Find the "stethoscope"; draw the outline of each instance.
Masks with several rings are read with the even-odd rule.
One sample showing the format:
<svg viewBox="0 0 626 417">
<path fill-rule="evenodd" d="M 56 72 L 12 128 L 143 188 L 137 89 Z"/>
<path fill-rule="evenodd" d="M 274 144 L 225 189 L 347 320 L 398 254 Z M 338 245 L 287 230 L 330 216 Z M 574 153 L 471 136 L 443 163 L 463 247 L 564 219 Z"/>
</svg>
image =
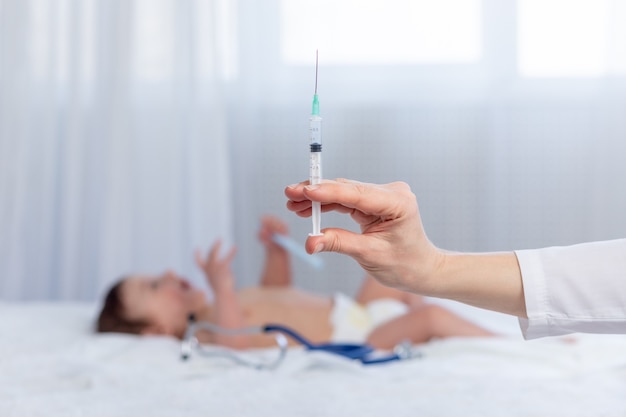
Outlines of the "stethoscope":
<svg viewBox="0 0 626 417">
<path fill-rule="evenodd" d="M 181 359 L 186 360 L 190 358 L 191 354 L 195 351 L 206 357 L 221 357 L 229 359 L 236 363 L 258 369 L 276 369 L 285 358 L 288 348 L 287 336 L 304 346 L 308 351 L 320 351 L 341 356 L 348 359 L 360 361 L 363 365 L 370 365 L 417 358 L 422 356 L 421 352 L 414 350 L 410 342 L 404 342 L 397 345 L 391 353 L 380 356 L 373 347 L 367 344 L 349 343 L 323 343 L 319 344 L 313 343 L 292 329 L 282 325 L 270 324 L 263 326 L 254 326 L 238 329 L 226 329 L 209 322 L 196 321 L 194 315 L 190 313 L 188 326 L 181 345 Z M 196 334 L 200 329 L 227 335 L 257 334 L 261 333 L 273 335 L 279 350 L 278 356 L 273 360 L 266 362 L 255 362 L 248 360 L 229 349 L 209 350 L 197 340 Z"/>
</svg>

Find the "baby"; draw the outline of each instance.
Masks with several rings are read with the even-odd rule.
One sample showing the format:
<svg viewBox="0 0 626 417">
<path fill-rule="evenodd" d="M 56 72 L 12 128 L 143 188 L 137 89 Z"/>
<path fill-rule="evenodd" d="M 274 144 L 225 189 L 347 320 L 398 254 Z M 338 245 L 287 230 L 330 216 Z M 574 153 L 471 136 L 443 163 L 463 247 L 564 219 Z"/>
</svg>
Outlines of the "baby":
<svg viewBox="0 0 626 417">
<path fill-rule="evenodd" d="M 368 343 L 378 349 L 391 349 L 401 341 L 408 340 L 414 343 L 422 343 L 434 338 L 457 336 L 488 336 L 492 333 L 469 322 L 442 307 L 424 302 L 420 296 L 388 288 L 368 276 L 354 299 L 339 293 L 331 297 L 293 288 L 289 253 L 271 239 L 273 233 L 287 235 L 287 226 L 276 217 L 267 216 L 262 218 L 259 239 L 266 249 L 266 258 L 259 286 L 236 290 L 236 278 L 230 268 L 237 249 L 231 248 L 222 256 L 220 240 L 216 242 L 205 256 L 196 252 L 196 263 L 203 272 L 214 294 L 214 302 L 208 302 L 205 294 L 171 270 L 159 275 L 133 274 L 119 281 L 109 290 L 97 323 L 98 332 L 118 332 L 149 335 L 169 335 L 182 338 L 186 329 L 189 315 L 194 314 L 196 320 L 210 322 L 222 327 L 232 329 L 270 324 L 279 324 L 293 329 L 314 343 L 337 342 Z M 269 335 L 227 335 L 203 331 L 197 334 L 199 341 L 239 349 L 275 346 L 274 337 Z"/>
</svg>

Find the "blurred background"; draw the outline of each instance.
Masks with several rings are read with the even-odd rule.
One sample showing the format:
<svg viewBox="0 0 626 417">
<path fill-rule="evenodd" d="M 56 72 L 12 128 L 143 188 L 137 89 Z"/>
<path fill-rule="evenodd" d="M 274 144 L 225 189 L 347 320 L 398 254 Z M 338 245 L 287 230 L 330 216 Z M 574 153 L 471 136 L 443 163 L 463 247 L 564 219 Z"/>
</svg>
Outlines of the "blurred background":
<svg viewBox="0 0 626 417">
<path fill-rule="evenodd" d="M 267 213 L 285 218 L 294 239 L 303 244 L 311 228 L 310 222 L 286 211 L 283 187 L 308 178 L 308 120 L 315 79 L 315 51 L 319 49 L 318 90 L 324 122 L 323 175 L 327 178 L 345 177 L 371 182 L 407 181 L 418 197 L 426 230 L 436 245 L 451 250 L 491 252 L 626 237 L 626 2 L 617 0 L 283 0 L 0 0 L 0 300 L 98 300 L 113 281 L 130 272 L 158 273 L 169 267 L 204 285 L 193 263 L 193 249 L 207 249 L 217 237 L 240 248 L 234 264 L 240 287 L 257 283 L 264 253 L 256 238 L 260 216 Z M 323 292 L 354 291 L 364 274 L 351 258 L 322 253 L 326 266 L 321 272 L 294 258 L 295 279 L 298 286 Z M 331 213 L 322 217 L 322 226 L 355 229 L 349 218 Z"/>
</svg>

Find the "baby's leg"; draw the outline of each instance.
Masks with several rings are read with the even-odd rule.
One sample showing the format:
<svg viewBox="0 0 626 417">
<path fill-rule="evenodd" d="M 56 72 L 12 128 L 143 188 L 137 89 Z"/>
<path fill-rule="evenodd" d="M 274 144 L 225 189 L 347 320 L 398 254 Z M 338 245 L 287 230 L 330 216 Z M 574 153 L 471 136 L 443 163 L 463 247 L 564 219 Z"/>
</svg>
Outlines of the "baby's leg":
<svg viewBox="0 0 626 417">
<path fill-rule="evenodd" d="M 398 290 L 397 289 L 385 286 L 370 276 L 367 276 L 356 296 L 355 301 L 361 304 L 365 305 L 374 300 L 385 298 L 389 298 L 398 300 L 412 307 L 420 306 L 424 304 L 422 296 Z"/>
<path fill-rule="evenodd" d="M 433 338 L 460 337 L 478 337 L 493 336 L 494 334 L 460 317 L 448 310 L 438 305 L 426 305 L 413 309 L 405 314 L 387 322 L 374 329 L 366 342 L 379 349 L 391 349 L 402 341 L 409 340 L 413 343 L 424 343 Z"/>
</svg>

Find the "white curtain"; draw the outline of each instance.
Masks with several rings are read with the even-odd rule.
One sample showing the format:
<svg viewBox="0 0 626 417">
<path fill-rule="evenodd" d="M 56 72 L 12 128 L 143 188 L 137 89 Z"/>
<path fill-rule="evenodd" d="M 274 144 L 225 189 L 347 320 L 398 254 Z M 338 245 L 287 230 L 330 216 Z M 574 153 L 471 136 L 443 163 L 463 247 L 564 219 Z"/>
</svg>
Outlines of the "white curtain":
<svg viewBox="0 0 626 417">
<path fill-rule="evenodd" d="M 217 237 L 231 239 L 231 201 L 228 146 L 222 82 L 224 75 L 220 52 L 224 22 L 216 23 L 223 15 L 217 1 L 40 0 L 0 0 L 0 300 L 57 299 L 96 299 L 119 276 L 133 272 L 157 272 L 170 267 L 201 283 L 193 265 L 193 249 L 207 247 Z"/>
<path fill-rule="evenodd" d="M 304 242 L 311 223 L 286 212 L 283 187 L 308 177 L 308 119 L 314 85 L 315 48 L 320 48 L 318 90 L 324 122 L 323 174 L 325 178 L 346 177 L 375 182 L 406 180 L 418 196 L 427 233 L 435 243 L 450 250 L 506 250 L 626 236 L 626 122 L 625 9 L 621 0 L 319 0 L 212 0 L 0 0 L 0 296 L 7 299 L 94 298 L 121 273 L 172 268 L 196 278 L 190 252 L 221 235 L 239 246 L 234 268 L 240 286 L 256 284 L 264 255 L 256 238 L 259 216 L 268 212 L 285 218 L 296 240 Z M 325 292 L 354 290 L 363 273 L 350 258 L 324 253 L 326 268 L 319 272 L 294 259 L 296 285 Z M 324 214 L 321 226 L 355 227 L 346 216 Z"/>
</svg>

